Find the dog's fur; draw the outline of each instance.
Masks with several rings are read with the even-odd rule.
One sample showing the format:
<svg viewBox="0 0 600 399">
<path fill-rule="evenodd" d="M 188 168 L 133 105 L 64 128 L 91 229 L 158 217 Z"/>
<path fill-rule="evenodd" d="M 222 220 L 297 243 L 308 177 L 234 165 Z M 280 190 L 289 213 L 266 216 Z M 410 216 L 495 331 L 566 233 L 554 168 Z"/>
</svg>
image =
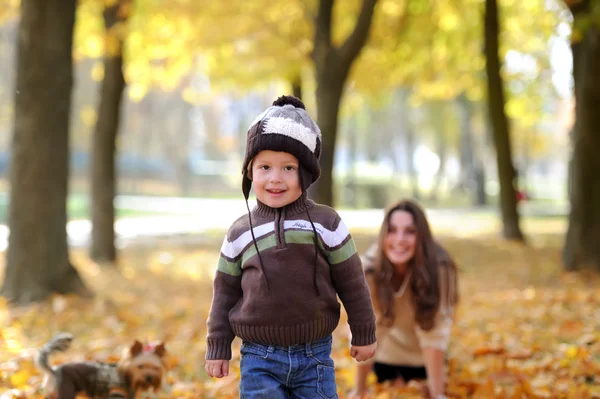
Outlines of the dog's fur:
<svg viewBox="0 0 600 399">
<path fill-rule="evenodd" d="M 63 333 L 54 337 L 40 349 L 35 362 L 45 375 L 43 386 L 48 399 L 74 399 L 78 393 L 84 392 L 92 398 L 101 399 L 135 399 L 140 393 L 149 389 L 158 390 L 161 385 L 164 368 L 164 356 L 166 351 L 163 343 L 145 346 L 140 342 L 136 340 L 130 347 L 125 349 L 123 355 L 117 364 L 107 364 L 95 362 L 79 362 L 67 363 L 54 368 L 49 365 L 49 356 L 54 352 L 67 350 L 71 345 L 73 338 L 71 334 Z"/>
</svg>

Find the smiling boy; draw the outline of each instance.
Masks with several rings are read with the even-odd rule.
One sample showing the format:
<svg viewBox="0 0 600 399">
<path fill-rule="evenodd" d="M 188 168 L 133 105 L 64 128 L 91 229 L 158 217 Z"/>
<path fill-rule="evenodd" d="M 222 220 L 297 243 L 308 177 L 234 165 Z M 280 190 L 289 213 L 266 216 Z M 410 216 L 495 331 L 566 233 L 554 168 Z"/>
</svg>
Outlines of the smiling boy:
<svg viewBox="0 0 600 399">
<path fill-rule="evenodd" d="M 240 373 L 240 397 L 245 398 L 337 398 L 333 360 L 331 359 L 332 333 L 339 323 L 340 311 L 339 296 L 348 314 L 348 320 L 352 334 L 351 355 L 358 361 L 364 361 L 372 357 L 376 349 L 375 318 L 361 263 L 351 235 L 335 210 L 307 199 L 307 189 L 320 175 L 319 157 L 321 149 L 321 134 L 319 128 L 307 114 L 303 103 L 295 97 L 284 96 L 277 99 L 270 108 L 257 117 L 249 129 L 243 170 L 242 190 L 247 203 L 251 186 L 257 198 L 257 207 L 233 223 L 224 240 L 214 282 L 213 300 L 207 324 L 208 331 L 205 369 L 210 376 L 220 378 L 228 374 L 232 340 L 236 335 L 242 339 Z"/>
</svg>

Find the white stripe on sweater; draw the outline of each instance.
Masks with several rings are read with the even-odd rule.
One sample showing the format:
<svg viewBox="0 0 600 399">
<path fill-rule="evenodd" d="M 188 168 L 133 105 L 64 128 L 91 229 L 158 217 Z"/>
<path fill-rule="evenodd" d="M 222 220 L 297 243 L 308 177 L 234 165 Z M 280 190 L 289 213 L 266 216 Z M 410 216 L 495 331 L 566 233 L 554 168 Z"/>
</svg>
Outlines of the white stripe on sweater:
<svg viewBox="0 0 600 399">
<path fill-rule="evenodd" d="M 335 232 L 326 228 L 319 223 L 314 223 L 315 228 L 326 246 L 333 247 L 340 245 L 346 239 L 350 233 L 343 221 L 340 222 Z M 241 254 L 244 249 L 252 242 L 252 236 L 249 230 L 242 234 L 232 242 L 229 242 L 226 235 L 221 248 L 221 253 L 229 258 L 234 258 Z M 288 220 L 284 221 L 284 230 L 288 230 L 293 229 L 297 230 L 312 231 L 312 227 L 309 221 L 301 219 L 297 220 Z M 254 233 L 257 240 L 261 237 L 267 235 L 275 230 L 274 222 L 270 222 L 254 227 Z"/>
</svg>

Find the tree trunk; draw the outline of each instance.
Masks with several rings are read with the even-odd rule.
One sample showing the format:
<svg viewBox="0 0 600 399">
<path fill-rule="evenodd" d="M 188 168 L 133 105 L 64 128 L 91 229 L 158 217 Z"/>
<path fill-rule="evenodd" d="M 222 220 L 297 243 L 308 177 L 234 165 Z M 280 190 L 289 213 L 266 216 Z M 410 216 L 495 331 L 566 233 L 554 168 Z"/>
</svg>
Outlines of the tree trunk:
<svg viewBox="0 0 600 399">
<path fill-rule="evenodd" d="M 600 30 L 593 25 L 584 32 L 581 41 L 572 43 L 575 102 L 575 123 L 572 133 L 573 150 L 570 162 L 569 193 L 571 207 L 563 257 L 564 267 L 568 270 L 575 270 L 590 267 L 600 271 L 600 190 L 600 118 L 600 114 L 597 109 L 600 98 Z M 590 1 L 583 1 L 570 6 L 575 20 L 590 12 Z"/>
<path fill-rule="evenodd" d="M 122 51 L 123 40 L 117 34 L 113 28 L 120 19 L 119 10 L 123 2 L 118 2 L 111 6 L 107 6 L 104 11 L 104 18 L 106 33 L 105 40 L 104 77 L 102 85 L 98 117 L 93 139 L 91 204 L 92 226 L 90 257 L 97 262 L 114 262 L 116 257 L 114 223 L 115 219 L 114 199 L 116 194 L 115 162 L 116 140 L 119 127 L 121 102 L 125 84 L 122 68 L 123 64 Z M 111 44 L 118 46 L 112 49 Z"/>
<path fill-rule="evenodd" d="M 192 107 L 189 103 L 180 100 L 180 104 L 179 107 L 181 115 L 179 119 L 179 137 L 176 139 L 181 141 L 180 145 L 178 146 L 180 150 L 179 156 L 175 159 L 177 181 L 180 188 L 181 195 L 188 196 L 192 193 L 192 172 L 190 168 L 189 156 L 190 154 L 191 130 L 192 128 L 190 124 L 189 115 Z"/>
<path fill-rule="evenodd" d="M 416 200 L 420 200 L 421 197 L 420 192 L 419 177 L 415 165 L 416 143 L 416 139 L 413 125 L 410 121 L 406 129 L 406 153 L 407 155 L 406 160 L 406 164 L 410 181 L 411 181 L 412 197 Z"/>
<path fill-rule="evenodd" d="M 499 47 L 498 42 L 499 30 L 497 0 L 486 0 L 485 15 L 485 45 L 486 67 L 488 86 L 488 100 L 493 130 L 493 134 L 497 157 L 498 178 L 500 185 L 500 203 L 503 226 L 503 236 L 508 239 L 523 241 L 524 238 L 519 225 L 519 215 L 517 209 L 516 195 L 513 183 L 515 176 L 515 171 L 512 161 L 509 126 L 504 109 L 505 104 L 502 79 L 500 74 L 501 66 L 498 54 Z"/>
<path fill-rule="evenodd" d="M 15 101 L 14 130 L 10 179 L 11 187 L 8 220 L 10 231 L 4 283 L 1 292 L 8 300 L 22 304 L 45 299 L 53 292 L 88 295 L 89 293 L 69 259 L 66 229 L 67 216 L 66 205 L 68 189 L 69 159 L 69 116 L 73 76 L 72 55 L 72 43 L 75 14 L 75 0 L 22 0 L 18 40 Z"/>
<path fill-rule="evenodd" d="M 338 117 L 339 108 L 342 94 L 342 87 L 343 83 L 337 79 L 333 84 L 337 87 L 331 87 L 325 88 L 326 82 L 320 83 L 317 89 L 317 113 L 318 111 L 317 123 L 322 133 L 322 145 L 320 162 L 321 170 L 321 175 L 319 179 L 311 188 L 311 193 L 314 200 L 319 203 L 332 206 L 334 201 L 333 194 L 333 172 L 335 149 L 335 143 L 337 135 Z"/>
<path fill-rule="evenodd" d="M 291 84 L 292 92 L 293 96 L 298 97 L 296 98 L 302 99 L 302 94 L 303 96 L 302 89 L 302 78 L 300 72 L 296 75 L 295 75 L 293 79 L 291 79 Z"/>
<path fill-rule="evenodd" d="M 446 169 L 447 153 L 448 145 L 446 135 L 446 133 L 441 130 L 438 130 L 436 139 L 437 141 L 437 149 L 436 151 L 440 162 L 438 170 L 435 175 L 434 180 L 431 191 L 430 196 L 431 201 L 436 202 L 440 199 L 440 192 L 443 180 L 446 174 Z"/>
<path fill-rule="evenodd" d="M 475 159 L 473 140 L 473 134 L 471 126 L 471 122 L 473 113 L 472 106 L 466 95 L 464 93 L 457 97 L 457 105 L 459 109 L 460 119 L 460 134 L 459 155 L 460 167 L 461 171 L 460 176 L 460 180 L 458 184 L 458 189 L 463 192 L 470 193 L 475 190 L 473 190 Z"/>
<path fill-rule="evenodd" d="M 458 104 L 460 116 L 460 147 L 459 151 L 460 155 L 461 175 L 459 185 L 459 189 L 471 195 L 473 206 L 482 206 L 486 205 L 485 185 L 485 179 L 483 170 L 481 150 L 482 145 L 475 140 L 471 123 L 474 111 L 472 103 L 463 92 L 458 98 Z"/>
<path fill-rule="evenodd" d="M 358 160 L 357 154 L 358 146 L 358 131 L 359 121 L 358 112 L 355 112 L 350 118 L 350 123 L 348 124 L 349 160 L 347 179 L 347 183 L 346 185 L 351 192 L 352 193 L 351 198 L 346 204 L 355 209 L 359 206 L 359 197 L 360 186 L 357 181 L 356 171 L 356 167 Z"/>
<path fill-rule="evenodd" d="M 311 187 L 311 194 L 316 202 L 328 205 L 333 205 L 333 171 L 339 108 L 345 83 L 352 65 L 362 49 L 367 39 L 375 6 L 377 0 L 363 0 L 361 11 L 354 30 L 341 47 L 334 47 L 331 39 L 332 24 L 333 0 L 320 0 L 319 9 L 315 24 L 315 33 L 313 57 L 316 74 L 317 88 L 316 92 L 317 114 L 317 121 L 322 133 L 321 169 L 322 171 L 320 179 Z"/>
<path fill-rule="evenodd" d="M 487 205 L 487 197 L 485 189 L 485 169 L 482 163 L 478 162 L 474 170 L 474 180 L 475 184 L 474 197 L 474 205 L 481 207 Z"/>
<path fill-rule="evenodd" d="M 416 200 L 420 199 L 420 194 L 418 176 L 415 166 L 416 139 L 414 131 L 414 123 L 411 114 L 411 109 L 409 103 L 411 92 L 411 88 L 398 88 L 396 91 L 397 117 L 396 124 L 401 127 L 399 130 L 403 136 L 403 140 L 402 155 L 404 167 L 402 168 L 398 166 L 398 169 L 402 169 L 407 172 L 412 192 L 412 197 Z"/>
<path fill-rule="evenodd" d="M 169 93 L 166 92 L 162 93 L 162 100 L 160 106 L 162 113 L 159 128 L 163 133 L 159 138 L 163 149 L 169 163 L 174 166 L 175 179 L 179 188 L 180 195 L 185 196 L 189 196 L 192 189 L 192 173 L 190 167 L 189 159 L 191 144 L 191 129 L 189 116 L 192 106 L 181 98 L 181 90 L 176 90 Z M 190 82 L 183 82 L 180 87 L 184 87 Z"/>
<path fill-rule="evenodd" d="M 446 165 L 448 144 L 448 140 L 446 131 L 447 127 L 447 103 L 440 101 L 431 101 L 427 106 L 427 114 L 434 130 L 436 145 L 436 154 L 439 159 L 439 167 L 435 174 L 429 197 L 432 202 L 438 202 L 440 197 L 440 192 L 443 180 L 446 174 Z"/>
</svg>

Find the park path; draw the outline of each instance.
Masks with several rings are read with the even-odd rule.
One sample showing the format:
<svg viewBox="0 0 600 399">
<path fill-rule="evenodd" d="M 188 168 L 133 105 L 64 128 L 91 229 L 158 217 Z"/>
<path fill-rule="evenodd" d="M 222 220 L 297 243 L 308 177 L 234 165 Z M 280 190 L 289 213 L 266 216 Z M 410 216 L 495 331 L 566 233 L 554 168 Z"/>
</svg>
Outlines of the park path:
<svg viewBox="0 0 600 399">
<path fill-rule="evenodd" d="M 116 202 L 118 208 L 127 209 L 160 214 L 153 216 L 120 217 L 115 224 L 118 246 L 123 246 L 135 241 L 149 238 L 179 235 L 198 235 L 208 231 L 227 229 L 236 218 L 247 213 L 246 206 L 243 200 L 227 199 L 179 198 L 134 196 L 118 196 Z M 471 236 L 474 232 L 485 233 L 492 233 L 499 228 L 495 209 L 490 207 L 480 209 L 458 208 L 426 209 L 432 227 L 436 233 L 458 236 Z M 383 218 L 383 209 L 345 210 L 337 211 L 350 229 L 376 230 Z M 92 223 L 88 220 L 71 220 L 67 225 L 69 245 L 75 247 L 86 247 L 89 243 Z M 525 216 L 566 215 L 565 205 L 540 204 L 530 203 L 522 205 L 521 212 Z M 0 251 L 4 251 L 8 244 L 9 228 L 5 225 L 0 225 Z"/>
</svg>

